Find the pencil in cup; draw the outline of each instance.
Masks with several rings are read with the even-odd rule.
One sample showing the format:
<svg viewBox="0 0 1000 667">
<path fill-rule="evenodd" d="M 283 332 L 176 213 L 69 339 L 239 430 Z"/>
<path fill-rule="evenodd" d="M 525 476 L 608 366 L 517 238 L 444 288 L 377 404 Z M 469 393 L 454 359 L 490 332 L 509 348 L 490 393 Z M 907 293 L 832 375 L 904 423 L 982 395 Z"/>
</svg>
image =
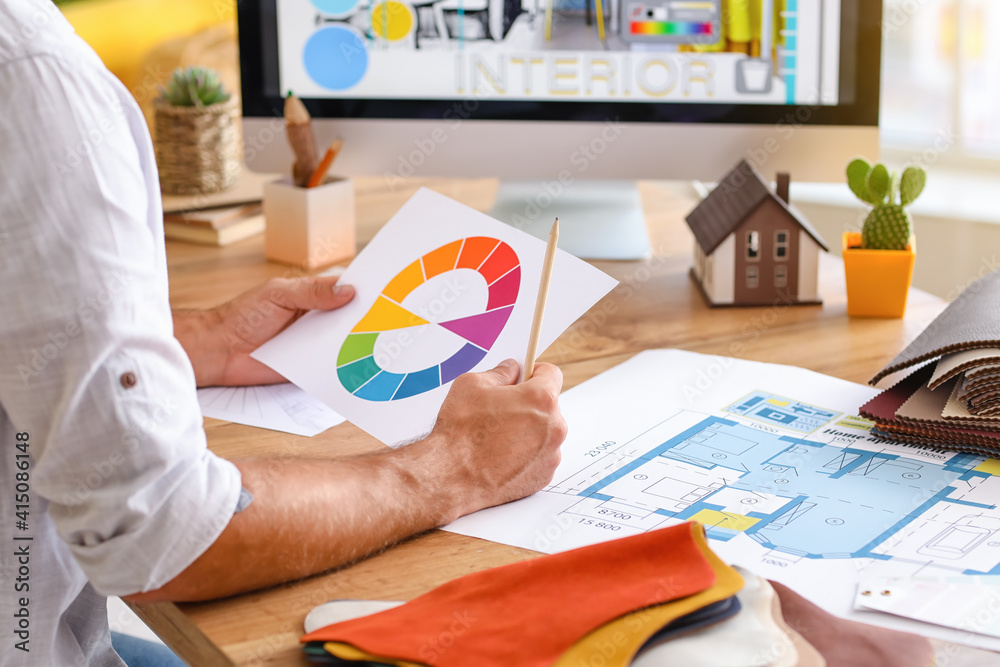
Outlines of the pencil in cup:
<svg viewBox="0 0 1000 667">
<path fill-rule="evenodd" d="M 328 171 L 343 145 L 343 139 L 337 138 L 331 143 L 319 164 L 313 172 L 306 187 L 311 188 L 316 187 L 322 183 Z"/>
</svg>

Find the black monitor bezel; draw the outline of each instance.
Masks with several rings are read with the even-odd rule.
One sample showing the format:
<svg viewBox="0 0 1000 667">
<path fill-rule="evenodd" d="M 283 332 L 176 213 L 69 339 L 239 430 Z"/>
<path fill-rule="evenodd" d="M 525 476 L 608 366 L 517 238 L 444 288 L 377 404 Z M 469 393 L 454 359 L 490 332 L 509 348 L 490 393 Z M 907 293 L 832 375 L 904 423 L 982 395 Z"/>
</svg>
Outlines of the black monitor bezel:
<svg viewBox="0 0 1000 667">
<path fill-rule="evenodd" d="M 303 98 L 311 114 L 321 118 L 402 119 L 440 120 L 456 113 L 456 104 L 461 105 L 461 117 L 475 120 L 566 121 L 600 122 L 610 118 L 629 123 L 686 123 L 830 125 L 839 126 L 878 126 L 881 53 L 882 0 L 844 0 L 842 4 L 841 57 L 841 102 L 835 106 L 679 103 L 673 102 L 511 101 L 487 100 L 423 100 L 405 99 Z M 237 4 L 243 113 L 245 117 L 273 117 L 281 114 L 283 102 L 278 85 L 277 61 L 276 0 L 242 0 Z"/>
</svg>

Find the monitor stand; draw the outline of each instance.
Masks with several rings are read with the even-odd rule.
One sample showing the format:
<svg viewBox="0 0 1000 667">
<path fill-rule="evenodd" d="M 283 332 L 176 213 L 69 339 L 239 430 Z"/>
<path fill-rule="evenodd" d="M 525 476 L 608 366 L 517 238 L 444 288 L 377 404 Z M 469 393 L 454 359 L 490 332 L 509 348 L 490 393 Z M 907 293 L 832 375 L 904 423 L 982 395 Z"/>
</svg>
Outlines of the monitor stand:
<svg viewBox="0 0 1000 667">
<path fill-rule="evenodd" d="M 647 258 L 652 254 L 640 197 L 634 181 L 577 181 L 565 186 L 558 181 L 535 182 L 527 181 L 501 181 L 490 215 L 545 241 L 555 217 L 560 219 L 560 234 L 558 247 L 580 258 L 591 259 L 631 260 Z"/>
</svg>

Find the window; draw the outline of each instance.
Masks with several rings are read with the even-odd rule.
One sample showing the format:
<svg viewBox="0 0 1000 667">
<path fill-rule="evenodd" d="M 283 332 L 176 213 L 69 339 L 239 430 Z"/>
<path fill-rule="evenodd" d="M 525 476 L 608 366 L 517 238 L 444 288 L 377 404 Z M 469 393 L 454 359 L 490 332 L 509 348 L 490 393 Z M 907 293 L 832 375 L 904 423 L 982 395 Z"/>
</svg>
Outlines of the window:
<svg viewBox="0 0 1000 667">
<path fill-rule="evenodd" d="M 784 288 L 788 286 L 787 273 L 787 264 L 780 264 L 775 266 L 774 275 L 774 288 Z"/>
<path fill-rule="evenodd" d="M 748 266 L 746 269 L 746 287 L 749 289 L 757 289 L 759 286 L 759 266 Z"/>
<path fill-rule="evenodd" d="M 758 261 L 760 258 L 760 234 L 756 231 L 747 232 L 746 253 L 747 251 L 747 261 Z"/>
<path fill-rule="evenodd" d="M 1000 28 L 1000 1 L 983 0 L 885 0 L 882 29 L 884 39 L 880 131 L 885 149 L 908 156 L 915 151 L 932 150 L 925 159 L 962 165 L 1000 161 L 1000 114 L 995 113 L 1000 103 L 1000 40 L 991 38 Z"/>
<path fill-rule="evenodd" d="M 788 257 L 788 246 L 789 232 L 786 230 L 778 230 L 775 234 L 774 258 L 778 261 L 785 261 Z"/>
</svg>

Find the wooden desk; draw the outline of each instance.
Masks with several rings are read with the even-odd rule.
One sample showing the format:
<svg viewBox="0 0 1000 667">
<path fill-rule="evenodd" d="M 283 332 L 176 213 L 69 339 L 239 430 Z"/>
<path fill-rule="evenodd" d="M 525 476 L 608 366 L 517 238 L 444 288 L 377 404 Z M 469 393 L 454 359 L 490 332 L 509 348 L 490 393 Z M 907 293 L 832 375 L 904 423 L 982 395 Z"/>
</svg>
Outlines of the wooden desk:
<svg viewBox="0 0 1000 667">
<path fill-rule="evenodd" d="M 595 263 L 623 283 L 559 338 L 542 358 L 563 367 L 567 389 L 645 349 L 675 347 L 699 352 L 796 365 L 857 382 L 865 382 L 920 332 L 945 306 L 941 299 L 913 290 L 906 318 L 901 320 L 847 319 L 842 262 L 824 254 L 821 263 L 820 291 L 824 306 L 709 309 L 688 276 L 693 241 L 682 218 L 695 202 L 683 185 L 643 183 L 641 188 L 655 254 L 651 261 Z M 409 599 L 458 576 L 537 555 L 530 551 L 435 530 L 341 570 L 286 585 L 210 603 L 176 605 L 164 603 L 139 607 L 137 611 L 160 636 L 193 665 L 306 665 L 298 643 L 304 617 L 316 605 L 335 598 Z M 261 237 L 222 249 L 172 243 L 167 246 L 173 307 L 208 307 L 223 301 L 268 278 L 301 273 L 264 260 Z M 379 449 L 384 446 L 352 425 L 345 423 L 311 439 L 206 419 L 210 449 L 225 457 L 336 457 Z M 483 210 L 490 206 L 496 186 L 495 181 L 410 182 L 390 193 L 381 178 L 358 182 L 359 239 L 364 243 L 421 184 Z"/>
</svg>

